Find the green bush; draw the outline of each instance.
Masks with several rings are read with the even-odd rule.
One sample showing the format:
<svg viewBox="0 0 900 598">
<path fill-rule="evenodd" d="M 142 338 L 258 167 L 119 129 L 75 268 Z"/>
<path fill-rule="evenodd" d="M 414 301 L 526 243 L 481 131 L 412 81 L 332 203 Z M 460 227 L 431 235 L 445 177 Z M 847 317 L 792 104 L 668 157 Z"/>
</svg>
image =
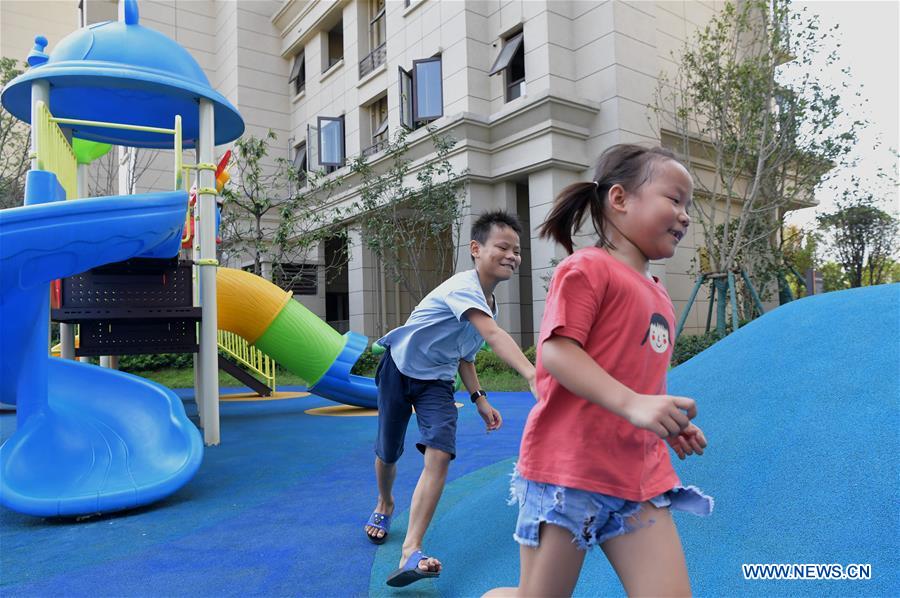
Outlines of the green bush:
<svg viewBox="0 0 900 598">
<path fill-rule="evenodd" d="M 119 360 L 119 369 L 130 372 L 135 372 L 159 370 L 171 368 L 177 369 L 186 368 L 191 368 L 193 365 L 192 353 L 178 354 L 165 353 L 165 354 L 129 355 L 121 356 Z"/>
<path fill-rule="evenodd" d="M 509 367 L 505 362 L 494 353 L 488 349 L 482 349 L 477 353 L 475 362 L 476 370 L 479 376 L 486 372 L 491 372 L 496 374 L 507 373 L 513 373 L 518 375 L 513 368 Z M 536 351 L 534 345 L 525 349 L 523 352 L 533 365 L 535 362 L 535 355 Z"/>
<path fill-rule="evenodd" d="M 730 333 L 730 328 L 723 334 L 713 330 L 701 335 L 683 335 L 679 337 L 675 343 L 672 360 L 672 367 L 681 364 L 708 348 L 726 336 Z"/>
<path fill-rule="evenodd" d="M 369 347 L 362 353 L 354 365 L 351 370 L 351 374 L 365 376 L 373 377 L 378 365 L 380 361 L 381 355 L 375 355 Z"/>
</svg>

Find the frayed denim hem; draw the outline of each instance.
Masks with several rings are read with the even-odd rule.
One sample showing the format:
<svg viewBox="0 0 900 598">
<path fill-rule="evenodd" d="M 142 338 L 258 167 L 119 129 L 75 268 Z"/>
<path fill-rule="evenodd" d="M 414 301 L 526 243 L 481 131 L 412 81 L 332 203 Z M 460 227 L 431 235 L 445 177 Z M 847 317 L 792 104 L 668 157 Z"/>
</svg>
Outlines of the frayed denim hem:
<svg viewBox="0 0 900 598">
<path fill-rule="evenodd" d="M 653 523 L 641 524 L 637 517 L 643 505 L 639 502 L 626 500 L 613 496 L 550 484 L 531 481 L 521 477 L 515 469 L 511 476 L 509 505 L 518 504 L 519 512 L 514 538 L 521 545 L 535 547 L 539 545 L 540 524 L 545 523 L 564 528 L 573 535 L 573 543 L 586 552 L 592 546 L 598 546 L 612 538 L 635 531 Z M 656 507 L 683 511 L 702 516 L 708 515 L 713 511 L 714 500 L 694 486 L 685 487 L 679 486 L 648 500 Z"/>
</svg>

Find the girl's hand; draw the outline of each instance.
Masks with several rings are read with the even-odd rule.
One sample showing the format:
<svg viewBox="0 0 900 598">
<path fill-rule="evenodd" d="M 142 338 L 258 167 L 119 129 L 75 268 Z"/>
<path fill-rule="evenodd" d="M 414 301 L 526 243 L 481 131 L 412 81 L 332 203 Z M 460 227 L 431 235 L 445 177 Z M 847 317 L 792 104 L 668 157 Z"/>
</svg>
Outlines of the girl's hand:
<svg viewBox="0 0 900 598">
<path fill-rule="evenodd" d="M 489 404 L 486 398 L 482 397 L 476 403 L 477 411 L 486 424 L 486 428 L 488 432 L 494 431 L 500 428 L 502 424 L 502 418 L 499 412 Z"/>
<path fill-rule="evenodd" d="M 681 460 L 684 460 L 686 455 L 691 455 L 693 454 L 702 455 L 707 444 L 705 436 L 700 428 L 691 422 L 678 436 L 671 436 L 666 439 L 668 443 L 673 449 Z"/>
<path fill-rule="evenodd" d="M 677 436 L 690 425 L 690 419 L 695 417 L 697 412 L 694 400 L 686 397 L 667 395 L 645 395 L 637 394 L 625 405 L 626 419 L 635 426 L 653 432 L 664 439 L 670 436 Z"/>
</svg>

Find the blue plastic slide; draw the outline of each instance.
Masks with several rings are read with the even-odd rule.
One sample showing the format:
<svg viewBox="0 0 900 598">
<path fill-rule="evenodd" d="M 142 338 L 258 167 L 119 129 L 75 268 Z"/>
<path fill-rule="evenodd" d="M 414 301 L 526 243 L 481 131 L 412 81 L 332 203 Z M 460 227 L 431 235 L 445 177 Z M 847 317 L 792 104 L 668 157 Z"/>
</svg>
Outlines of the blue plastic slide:
<svg viewBox="0 0 900 598">
<path fill-rule="evenodd" d="M 49 282 L 97 266 L 143 255 L 176 255 L 188 197 L 184 191 L 140 195 L 83 199 L 31 205 L 0 211 L 0 402 L 17 404 L 17 430 L 0 448 L 0 503 L 20 512 L 42 516 L 73 515 L 120 510 L 149 503 L 173 493 L 194 475 L 202 459 L 203 448 L 199 432 L 185 414 L 181 401 L 170 389 L 132 375 L 48 356 Z"/>
</svg>

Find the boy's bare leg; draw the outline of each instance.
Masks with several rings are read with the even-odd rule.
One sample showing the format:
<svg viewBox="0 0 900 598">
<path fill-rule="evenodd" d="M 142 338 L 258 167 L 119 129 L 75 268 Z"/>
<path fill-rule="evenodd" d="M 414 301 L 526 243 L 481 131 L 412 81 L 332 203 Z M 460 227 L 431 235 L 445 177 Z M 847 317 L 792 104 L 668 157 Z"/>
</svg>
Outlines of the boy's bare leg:
<svg viewBox="0 0 900 598">
<path fill-rule="evenodd" d="M 407 558 L 414 552 L 421 549 L 424 535 L 432 519 L 444 487 L 451 458 L 451 454 L 427 446 L 424 457 L 425 464 L 412 498 L 408 529 L 403 545 L 400 563 L 400 568 L 404 565 Z M 425 571 L 441 571 L 441 563 L 435 557 L 419 563 L 419 568 Z"/>
<path fill-rule="evenodd" d="M 389 516 L 393 514 L 394 506 L 394 502 L 392 494 L 392 489 L 396 476 L 397 468 L 396 463 L 385 463 L 377 455 L 375 458 L 375 470 L 378 489 L 378 499 L 376 504 L 375 511 Z M 365 528 L 368 535 L 375 538 L 382 538 L 385 534 L 384 530 L 367 525 Z"/>
<path fill-rule="evenodd" d="M 668 508 L 658 508 L 649 503 L 644 503 L 638 516 L 643 527 L 636 531 L 607 540 L 601 547 L 617 573 L 628 596 L 691 596 L 691 589 L 682 547 L 675 525 Z"/>
</svg>

